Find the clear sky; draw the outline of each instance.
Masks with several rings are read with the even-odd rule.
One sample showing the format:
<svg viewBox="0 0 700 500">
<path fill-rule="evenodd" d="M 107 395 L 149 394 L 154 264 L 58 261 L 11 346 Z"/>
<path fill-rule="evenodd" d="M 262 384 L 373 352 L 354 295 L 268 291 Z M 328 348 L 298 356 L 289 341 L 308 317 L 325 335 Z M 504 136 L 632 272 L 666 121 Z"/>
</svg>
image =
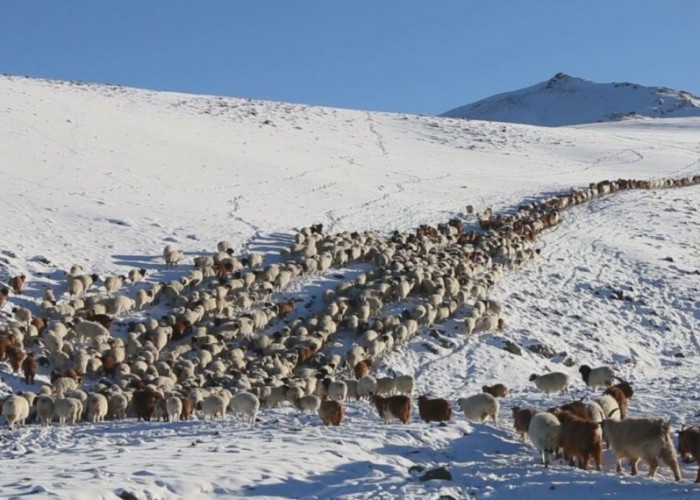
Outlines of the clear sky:
<svg viewBox="0 0 700 500">
<path fill-rule="evenodd" d="M 493 94 L 528 86 L 549 78 L 559 71 L 599 82 L 622 81 L 671 87 L 700 94 L 700 0 L 343 0 L 42 0 L 0 0 L 0 73 L 111 83 L 144 88 L 295 102 L 361 109 L 436 114 Z"/>
</svg>

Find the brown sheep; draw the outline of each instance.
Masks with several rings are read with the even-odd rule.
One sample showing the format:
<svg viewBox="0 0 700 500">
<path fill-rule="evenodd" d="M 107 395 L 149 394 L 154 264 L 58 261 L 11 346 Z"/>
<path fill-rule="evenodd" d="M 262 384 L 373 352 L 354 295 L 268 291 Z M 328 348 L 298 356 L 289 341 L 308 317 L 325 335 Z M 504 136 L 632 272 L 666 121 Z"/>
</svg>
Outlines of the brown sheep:
<svg viewBox="0 0 700 500">
<path fill-rule="evenodd" d="M 498 383 L 492 386 L 488 386 L 486 385 L 482 386 L 482 392 L 490 394 L 494 397 L 501 398 L 507 396 L 508 392 L 508 388 L 505 384 Z"/>
<path fill-rule="evenodd" d="M 678 431 L 678 452 L 684 462 L 688 462 L 694 459 L 699 465 L 700 463 L 700 427 L 691 427 L 689 428 Z M 700 483 L 700 466 L 695 480 L 695 483 Z"/>
<path fill-rule="evenodd" d="M 522 408 L 518 406 L 513 406 L 512 411 L 515 430 L 519 433 L 523 442 L 524 442 L 529 430 L 530 422 L 532 418 L 538 411 L 531 408 Z"/>
<path fill-rule="evenodd" d="M 26 277 L 23 273 L 22 275 L 12 277 L 9 283 L 15 294 L 22 294 L 22 289 L 26 281 Z"/>
<path fill-rule="evenodd" d="M 372 361 L 368 359 L 358 362 L 353 369 L 355 377 L 358 380 L 365 376 L 369 373 L 369 369 L 372 365 Z"/>
<path fill-rule="evenodd" d="M 439 421 L 450 421 L 452 412 L 450 404 L 447 400 L 440 398 L 431 399 L 425 395 L 418 397 L 419 415 L 424 422 Z"/>
<path fill-rule="evenodd" d="M 319 408 L 319 415 L 324 425 L 329 426 L 329 425 L 338 426 L 341 424 L 345 415 L 345 410 L 340 402 L 328 399 L 324 395 L 324 399 Z"/>
<path fill-rule="evenodd" d="M 25 382 L 28 384 L 33 384 L 37 371 L 37 362 L 34 353 L 29 353 L 23 361 L 21 367 L 24 373 L 25 377 Z"/>
<path fill-rule="evenodd" d="M 153 415 L 157 402 L 163 397 L 160 393 L 149 388 L 143 388 L 135 391 L 133 395 L 132 404 L 135 412 L 139 421 L 142 419 L 148 422 Z"/>
<path fill-rule="evenodd" d="M 562 425 L 558 445 L 563 451 L 564 455 L 570 457 L 570 465 L 574 466 L 574 457 L 578 458 L 578 467 L 586 471 L 588 467 L 588 462 L 591 457 L 594 459 L 597 471 L 601 471 L 603 449 L 602 444 L 602 431 L 598 424 L 582 419 L 570 412 L 562 410 L 558 410 L 553 413 L 559 420 Z"/>
<path fill-rule="evenodd" d="M 372 401 L 375 406 L 380 417 L 383 419 L 385 424 L 388 424 L 393 416 L 404 424 L 409 423 L 411 412 L 411 401 L 409 397 L 404 395 L 399 395 L 386 397 L 376 396 L 372 396 Z"/>
</svg>

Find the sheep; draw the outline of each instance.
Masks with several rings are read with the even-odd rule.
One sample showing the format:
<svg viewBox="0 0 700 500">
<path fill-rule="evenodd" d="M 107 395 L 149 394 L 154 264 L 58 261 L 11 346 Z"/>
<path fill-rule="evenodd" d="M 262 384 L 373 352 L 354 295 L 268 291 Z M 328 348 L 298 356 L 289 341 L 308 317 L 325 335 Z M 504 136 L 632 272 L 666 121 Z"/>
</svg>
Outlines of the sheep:
<svg viewBox="0 0 700 500">
<path fill-rule="evenodd" d="M 179 397 L 175 396 L 171 396 L 165 400 L 165 406 L 167 421 L 172 422 L 179 420 L 183 407 L 182 401 Z"/>
<path fill-rule="evenodd" d="M 323 386 L 325 389 L 327 395 L 333 400 L 342 402 L 346 399 L 347 395 L 347 385 L 342 381 L 335 381 L 330 378 L 325 378 L 323 381 Z"/>
<path fill-rule="evenodd" d="M 231 256 L 234 252 L 235 248 L 234 244 L 230 241 L 226 240 L 222 240 L 217 243 L 217 251 L 227 253 Z"/>
<path fill-rule="evenodd" d="M 128 278 L 131 283 L 134 284 L 141 281 L 146 277 L 147 271 L 144 269 L 133 269 L 128 272 Z"/>
<path fill-rule="evenodd" d="M 83 320 L 80 318 L 76 318 L 76 321 L 73 327 L 79 339 L 88 339 L 94 341 L 101 338 L 109 338 L 110 334 L 109 330 L 99 323 L 91 321 Z"/>
<path fill-rule="evenodd" d="M 67 391 L 79 388 L 78 387 L 79 383 L 76 379 L 69 377 L 60 377 L 52 382 L 53 389 L 55 394 L 59 395 Z"/>
<path fill-rule="evenodd" d="M 345 410 L 340 402 L 327 399 L 321 401 L 319 409 L 319 416 L 323 424 L 327 426 L 331 425 L 338 426 L 342 423 L 345 415 Z"/>
<path fill-rule="evenodd" d="M 167 267 L 172 267 L 180 262 L 184 257 L 184 252 L 174 245 L 170 244 L 164 248 L 163 253 L 163 258 Z"/>
<path fill-rule="evenodd" d="M 457 403 L 464 413 L 466 419 L 470 421 L 482 422 L 486 421 L 490 416 L 493 420 L 495 425 L 498 425 L 497 420 L 498 414 L 500 407 L 498 400 L 490 394 L 486 393 L 481 393 L 465 398 L 460 398 Z"/>
<path fill-rule="evenodd" d="M 452 410 L 448 401 L 441 398 L 430 398 L 426 395 L 421 395 L 418 399 L 419 415 L 424 422 L 438 421 L 442 422 L 451 420 Z"/>
<path fill-rule="evenodd" d="M 105 288 L 107 293 L 111 293 L 115 292 L 124 285 L 125 280 L 126 282 L 126 277 L 122 275 L 116 276 L 108 276 L 104 281 Z"/>
<path fill-rule="evenodd" d="M 127 408 L 128 410 L 129 401 L 126 395 L 121 393 L 116 393 L 111 395 L 108 399 L 108 416 L 115 419 L 123 420 L 126 416 Z"/>
<path fill-rule="evenodd" d="M 411 410 L 411 401 L 409 397 L 404 395 L 401 395 L 385 397 L 374 395 L 376 396 L 372 396 L 372 401 L 376 408 L 379 415 L 384 421 L 385 425 L 389 423 L 393 417 L 405 424 L 410 420 Z"/>
<path fill-rule="evenodd" d="M 202 412 L 204 418 L 209 417 L 213 420 L 217 417 L 224 417 L 227 404 L 225 398 L 217 394 L 211 394 L 197 403 L 196 408 L 197 410 Z"/>
<path fill-rule="evenodd" d="M 244 391 L 236 394 L 232 397 L 229 403 L 229 410 L 233 413 L 242 415 L 247 418 L 250 424 L 254 424 L 255 422 L 257 413 L 260 407 L 260 401 L 255 395 L 249 392 Z"/>
<path fill-rule="evenodd" d="M 559 420 L 561 424 L 561 430 L 559 442 L 559 446 L 563 451 L 564 455 L 570 457 L 570 464 L 573 465 L 574 457 L 578 458 L 578 467 L 587 471 L 589 458 L 593 457 L 597 470 L 601 471 L 602 457 L 603 453 L 601 428 L 598 424 L 579 417 L 567 411 L 557 410 L 554 414 Z"/>
<path fill-rule="evenodd" d="M 303 412 L 315 412 L 319 410 L 321 404 L 321 400 L 318 396 L 314 395 L 307 395 L 300 398 L 294 399 L 293 403 L 296 408 Z"/>
<path fill-rule="evenodd" d="M 108 412 L 108 400 L 104 395 L 97 393 L 92 393 L 87 400 L 87 418 L 93 422 L 102 422 L 107 414 Z"/>
<path fill-rule="evenodd" d="M 529 431 L 529 427 L 532 417 L 539 411 L 532 408 L 522 408 L 518 406 L 512 406 L 512 412 L 515 429 L 521 437 L 522 441 L 525 442 L 525 439 Z"/>
<path fill-rule="evenodd" d="M 542 463 L 545 467 L 549 467 L 549 460 L 548 455 L 554 453 L 558 449 L 561 431 L 561 425 L 557 417 L 550 413 L 546 412 L 540 412 L 532 416 L 528 430 L 528 432 L 531 442 L 540 453 Z"/>
<path fill-rule="evenodd" d="M 610 368 L 606 366 L 591 369 L 588 365 L 582 365 L 579 369 L 583 380 L 586 385 L 591 388 L 594 389 L 598 387 L 607 387 L 611 385 L 615 377 L 615 372 Z"/>
<path fill-rule="evenodd" d="M 29 403 L 24 397 L 16 395 L 10 395 L 4 402 L 2 406 L 2 414 L 5 418 L 8 424 L 9 429 L 12 430 L 16 422 L 23 426 L 29 415 Z"/>
<path fill-rule="evenodd" d="M 394 378 L 395 393 L 406 395 L 412 397 L 415 385 L 415 378 L 411 375 L 396 375 Z"/>
<path fill-rule="evenodd" d="M 620 420 L 620 414 L 616 412 L 619 411 L 619 406 L 617 402 L 614 397 L 608 394 L 604 394 L 604 395 L 594 400 L 594 402 L 598 404 L 601 409 L 604 416 L 611 419 Z"/>
<path fill-rule="evenodd" d="M 54 399 L 50 396 L 46 395 L 42 395 L 37 398 L 35 406 L 36 406 L 36 412 L 38 416 L 42 426 L 46 426 L 50 424 L 54 414 Z"/>
<path fill-rule="evenodd" d="M 678 452 L 682 459 L 687 462 L 693 459 L 700 465 L 700 427 L 691 427 L 689 428 L 678 431 Z M 695 483 L 700 483 L 700 466 L 695 481 Z"/>
<path fill-rule="evenodd" d="M 83 408 L 82 402 L 78 399 L 69 397 L 60 397 L 54 400 L 54 416 L 58 418 L 59 425 L 63 427 L 66 423 L 75 424 L 79 421 Z"/>
<path fill-rule="evenodd" d="M 537 388 L 549 395 L 553 393 L 560 392 L 564 393 L 568 392 L 568 387 L 570 382 L 570 378 L 567 374 L 560 372 L 553 372 L 541 375 L 533 374 L 529 377 L 529 381 L 534 382 Z"/>
<path fill-rule="evenodd" d="M 482 386 L 482 392 L 487 393 L 497 398 L 503 398 L 507 396 L 509 390 L 507 386 L 498 382 L 496 385 L 490 386 L 486 385 Z"/>
<path fill-rule="evenodd" d="M 617 473 L 622 472 L 621 460 L 626 457 L 631 465 L 631 475 L 637 475 L 637 463 L 641 457 L 649 466 L 649 476 L 654 477 L 660 460 L 670 467 L 677 482 L 681 479 L 679 466 L 676 457 L 676 451 L 670 435 L 670 428 L 669 423 L 657 418 L 627 418 L 623 420 L 615 420 L 607 417 L 602 423 L 604 433 L 609 441 L 617 462 Z"/>
<path fill-rule="evenodd" d="M 368 398 L 375 394 L 376 394 L 377 384 L 376 378 L 370 375 L 366 375 L 358 381 L 358 388 L 357 390 L 359 398 Z"/>
<path fill-rule="evenodd" d="M 394 391 L 395 387 L 395 383 L 393 378 L 389 377 L 381 377 L 377 379 L 377 385 L 374 394 L 379 395 L 391 395 Z"/>
</svg>

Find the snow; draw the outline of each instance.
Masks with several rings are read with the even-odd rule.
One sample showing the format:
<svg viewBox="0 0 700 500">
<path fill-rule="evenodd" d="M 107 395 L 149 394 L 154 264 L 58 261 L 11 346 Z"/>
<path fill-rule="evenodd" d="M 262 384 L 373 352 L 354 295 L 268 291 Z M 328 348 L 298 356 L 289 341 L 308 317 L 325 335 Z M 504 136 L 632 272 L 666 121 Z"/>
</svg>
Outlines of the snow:
<svg viewBox="0 0 700 500">
<path fill-rule="evenodd" d="M 5 312 L 15 305 L 35 307 L 45 284 L 63 283 L 63 271 L 76 262 L 102 275 L 146 266 L 154 283 L 188 273 L 193 255 L 212 252 L 218 240 L 229 239 L 245 250 L 261 250 L 274 257 L 296 228 L 322 221 L 328 231 L 376 229 L 384 234 L 462 215 L 466 204 L 506 211 L 528 200 L 609 178 L 648 178 L 700 174 L 700 118 L 649 119 L 558 128 L 346 110 L 9 77 L 0 77 L 0 209 L 0 281 L 22 272 L 28 275 L 27 295 L 9 297 Z M 29 425 L 14 431 L 1 430 L 3 471 L 0 496 L 9 497 L 114 498 L 123 490 L 142 498 L 264 497 L 337 498 L 591 498 L 691 498 L 698 464 L 681 464 L 683 481 L 676 484 L 663 466 L 654 480 L 641 476 L 616 475 L 611 452 L 606 450 L 604 472 L 574 470 L 561 462 L 542 469 L 530 444 L 522 444 L 512 428 L 509 406 L 520 403 L 545 408 L 567 401 L 567 396 L 546 398 L 527 379 L 529 374 L 553 370 L 570 372 L 577 397 L 587 392 L 576 370 L 579 364 L 610 365 L 636 385 L 629 413 L 667 417 L 674 427 L 697 422 L 700 312 L 697 277 L 700 272 L 700 187 L 618 193 L 564 212 L 562 223 L 539 239 L 540 259 L 504 277 L 491 294 L 504 305 L 505 330 L 467 338 L 459 334 L 460 318 L 439 326 L 455 347 L 445 349 L 424 334 L 386 356 L 374 373 L 414 373 L 418 392 L 455 400 L 479 391 L 483 383 L 505 382 L 512 390 L 503 403 L 498 426 L 466 423 L 458 410 L 449 425 L 423 424 L 415 413 L 409 425 L 383 425 L 366 402 L 348 402 L 348 417 L 340 428 L 323 428 L 316 415 L 304 415 L 289 407 L 262 410 L 254 427 L 229 415 L 222 421 L 193 420 L 181 423 L 138 423 L 133 419 L 63 428 Z M 189 260 L 172 270 L 164 269 L 161 248 L 172 241 L 183 247 Z M 297 282 L 290 292 L 306 298 L 333 284 L 334 277 Z M 412 467 L 430 468 L 447 464 L 454 480 L 421 482 Z M 29 389 L 3 362 L 1 391 Z M 526 348 L 539 343 L 559 354 L 548 360 Z M 510 354 L 501 348 L 507 339 L 522 347 L 522 355 Z M 616 300 L 611 292 L 620 290 L 628 300 Z M 425 342 L 434 344 L 437 355 L 425 350 Z M 571 369 L 562 363 L 568 356 L 576 363 Z M 358 270 L 333 270 L 348 277 Z"/>
<path fill-rule="evenodd" d="M 525 88 L 492 96 L 445 112 L 442 116 L 545 126 L 558 126 L 646 118 L 696 117 L 700 115 L 700 98 L 687 92 L 661 87 L 649 87 L 625 82 L 619 83 L 597 83 L 559 73 L 547 81 Z"/>
</svg>

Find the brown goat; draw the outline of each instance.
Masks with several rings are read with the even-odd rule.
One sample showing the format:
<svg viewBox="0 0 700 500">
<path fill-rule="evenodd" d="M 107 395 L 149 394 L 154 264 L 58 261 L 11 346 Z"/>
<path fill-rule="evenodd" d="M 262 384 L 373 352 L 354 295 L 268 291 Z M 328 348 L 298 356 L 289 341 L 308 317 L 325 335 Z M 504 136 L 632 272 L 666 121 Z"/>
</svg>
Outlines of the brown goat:
<svg viewBox="0 0 700 500">
<path fill-rule="evenodd" d="M 113 322 L 113 318 L 106 314 L 95 314 L 92 310 L 88 310 L 86 315 L 86 319 L 90 321 L 96 322 L 100 324 L 108 330 L 111 328 Z"/>
<path fill-rule="evenodd" d="M 15 343 L 15 336 L 7 335 L 5 336 L 0 336 L 0 361 L 5 361 L 7 358 L 7 349 Z"/>
<path fill-rule="evenodd" d="M 369 369 L 372 365 L 372 361 L 368 359 L 358 362 L 353 368 L 354 374 L 356 379 L 358 380 L 365 376 L 369 373 Z"/>
<path fill-rule="evenodd" d="M 295 302 L 291 299 L 284 302 L 277 303 L 277 313 L 279 318 L 283 318 L 295 310 Z"/>
<path fill-rule="evenodd" d="M 133 408 L 139 421 L 142 419 L 148 422 L 153 415 L 158 400 L 162 399 L 162 395 L 160 393 L 149 388 L 145 388 L 134 391 L 132 402 Z"/>
<path fill-rule="evenodd" d="M 699 464 L 700 464 L 700 427 L 691 427 L 689 428 L 678 431 L 678 452 L 684 462 L 687 462 L 693 459 Z M 695 483 L 700 483 L 700 466 L 695 480 Z"/>
<path fill-rule="evenodd" d="M 302 346 L 297 349 L 298 357 L 297 362 L 297 366 L 303 365 L 303 364 L 307 363 L 313 359 L 316 352 L 314 348 L 306 346 Z"/>
<path fill-rule="evenodd" d="M 559 420 L 562 425 L 559 441 L 559 446 L 570 460 L 570 465 L 574 466 L 574 457 L 578 458 L 578 467 L 586 471 L 588 467 L 588 462 L 591 457 L 594 459 L 597 471 L 601 469 L 603 449 L 602 444 L 602 431 L 600 425 L 581 418 L 568 411 L 562 410 L 558 410 L 553 413 Z"/>
<path fill-rule="evenodd" d="M 440 398 L 430 399 L 426 395 L 422 395 L 418 399 L 419 415 L 424 422 L 439 421 L 450 421 L 452 412 L 450 404 L 447 400 Z"/>
<path fill-rule="evenodd" d="M 23 273 L 22 275 L 12 277 L 9 283 L 15 294 L 22 294 L 22 289 L 26 281 L 26 277 Z"/>
<path fill-rule="evenodd" d="M 494 397 L 501 398 L 507 396 L 508 392 L 508 388 L 505 384 L 498 383 L 492 386 L 488 386 L 486 385 L 482 386 L 482 392 L 490 394 Z"/>
<path fill-rule="evenodd" d="M 398 395 L 386 397 L 376 396 L 372 396 L 372 401 L 375 406 L 380 417 L 383 419 L 385 424 L 388 424 L 393 416 L 404 424 L 409 423 L 411 412 L 411 401 L 409 397 L 404 395 Z"/>
<path fill-rule="evenodd" d="M 35 358 L 34 353 L 29 353 L 22 362 L 21 367 L 24 373 L 25 377 L 25 382 L 28 384 L 33 384 L 37 371 L 37 362 Z"/>
<path fill-rule="evenodd" d="M 512 407 L 512 412 L 515 430 L 519 433 L 523 442 L 524 442 L 529 430 L 530 422 L 532 418 L 538 411 L 531 408 L 522 408 L 518 406 Z"/>
<path fill-rule="evenodd" d="M 116 373 L 117 366 L 120 365 L 118 364 L 115 357 L 111 355 L 104 355 L 101 357 L 102 365 L 102 370 L 104 375 L 114 377 Z"/>
<path fill-rule="evenodd" d="M 329 426 L 329 425 L 338 426 L 342 423 L 345 413 L 344 408 L 340 402 L 328 399 L 323 399 L 319 408 L 319 415 L 324 425 Z"/>
<path fill-rule="evenodd" d="M 588 418 L 586 412 L 586 404 L 579 400 L 568 403 L 555 407 L 549 408 L 547 412 L 555 414 L 559 411 L 567 412 L 573 415 L 582 419 L 587 420 Z"/>
<path fill-rule="evenodd" d="M 1 308 L 4 304 L 8 295 L 9 295 L 9 289 L 6 287 L 4 287 L 0 289 L 0 306 Z"/>
<path fill-rule="evenodd" d="M 192 411 L 192 407 L 191 403 L 189 399 L 185 397 L 181 397 L 179 398 L 182 404 L 182 410 L 180 416 L 180 420 L 184 421 L 188 420 L 190 415 Z"/>
<path fill-rule="evenodd" d="M 608 388 L 604 393 L 611 396 L 615 399 L 619 407 L 621 420 L 627 417 L 628 401 L 634 393 L 630 383 L 625 381 L 623 381 Z"/>
<path fill-rule="evenodd" d="M 20 346 L 16 345 L 12 345 L 7 347 L 6 351 L 7 357 L 9 361 L 14 373 L 18 373 L 22 365 L 22 361 L 23 361 L 25 357 L 25 353 Z"/>
</svg>

